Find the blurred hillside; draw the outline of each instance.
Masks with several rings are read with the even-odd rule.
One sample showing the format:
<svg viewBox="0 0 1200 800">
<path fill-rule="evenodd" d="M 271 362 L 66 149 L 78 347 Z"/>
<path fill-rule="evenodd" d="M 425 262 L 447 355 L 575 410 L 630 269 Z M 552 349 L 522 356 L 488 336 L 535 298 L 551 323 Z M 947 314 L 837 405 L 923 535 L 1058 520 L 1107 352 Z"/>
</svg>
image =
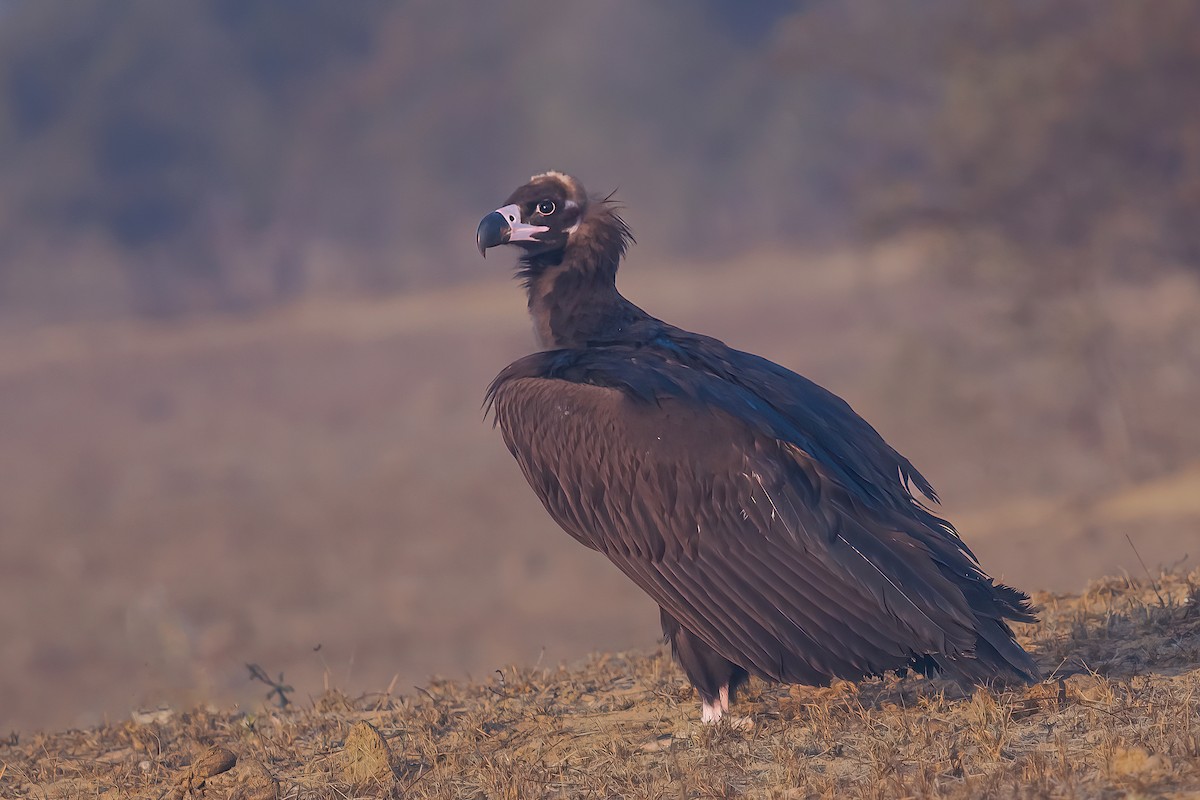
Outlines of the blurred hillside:
<svg viewBox="0 0 1200 800">
<path fill-rule="evenodd" d="M 300 295 L 377 293 L 460 280 L 478 269 L 468 247 L 476 218 L 529 173 L 552 167 L 574 171 L 597 192 L 618 187 L 648 252 L 721 256 L 770 243 L 835 242 L 917 226 L 950 231 L 972 249 L 1018 249 L 1033 281 L 1072 287 L 1093 270 L 1137 273 L 1164 263 L 1200 264 L 1200 42 L 1200 6 L 1186 0 L 1141 4 L 1110 0 L 1029 0 L 983 5 L 940 0 L 734 3 L 725 1 L 644 3 L 502 4 L 271 2 L 76 3 L 69 0 L 9 0 L 0 10 L 0 312 L 10 321 L 248 309 Z"/>
</svg>

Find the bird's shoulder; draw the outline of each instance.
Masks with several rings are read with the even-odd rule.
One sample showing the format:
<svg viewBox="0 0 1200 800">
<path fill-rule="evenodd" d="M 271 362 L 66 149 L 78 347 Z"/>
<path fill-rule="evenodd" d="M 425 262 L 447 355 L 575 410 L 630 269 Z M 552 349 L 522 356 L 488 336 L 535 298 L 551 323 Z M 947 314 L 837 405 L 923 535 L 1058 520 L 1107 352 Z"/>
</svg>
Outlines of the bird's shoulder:
<svg viewBox="0 0 1200 800">
<path fill-rule="evenodd" d="M 555 349 L 534 353 L 514 361 L 497 376 L 487 390 L 486 404 L 503 426 L 505 407 L 521 406 L 530 417 L 541 417 L 539 406 L 559 408 L 568 400 L 588 406 L 592 411 L 637 417 L 690 414 L 707 418 L 718 415 L 747 432 L 819 452 L 823 449 L 814 437 L 824 432 L 832 441 L 853 436 L 861 426 L 874 433 L 841 399 L 811 381 L 764 358 L 739 351 L 714 338 L 660 324 L 638 336 L 576 348 Z"/>
<path fill-rule="evenodd" d="M 715 413 L 731 419 L 748 433 L 788 443 L 822 465 L 832 479 L 873 507 L 914 512 L 911 485 L 936 502 L 936 491 L 911 462 L 891 447 L 845 400 L 805 377 L 763 357 L 737 350 L 714 338 L 659 323 L 643 329 L 638 337 L 581 348 L 544 351 L 518 360 L 501 372 L 488 390 L 489 408 L 503 395 L 528 402 L 559 403 L 566 395 L 603 400 L 607 409 L 620 400 L 626 409 L 639 406 L 660 410 L 665 406 L 708 419 Z"/>
<path fill-rule="evenodd" d="M 658 348 L 623 343 L 585 348 L 543 351 L 519 359 L 500 372 L 487 391 L 486 404 L 511 444 L 548 435 L 552 429 L 564 424 L 570 429 L 553 434 L 556 438 L 569 433 L 583 440 L 610 439 L 615 435 L 636 451 L 644 441 L 674 440 L 683 450 L 675 455 L 683 458 L 699 449 L 705 440 L 698 432 L 720 428 L 724 442 L 744 441 L 755 432 L 734 409 L 756 403 L 752 395 L 700 370 L 683 364 Z"/>
</svg>

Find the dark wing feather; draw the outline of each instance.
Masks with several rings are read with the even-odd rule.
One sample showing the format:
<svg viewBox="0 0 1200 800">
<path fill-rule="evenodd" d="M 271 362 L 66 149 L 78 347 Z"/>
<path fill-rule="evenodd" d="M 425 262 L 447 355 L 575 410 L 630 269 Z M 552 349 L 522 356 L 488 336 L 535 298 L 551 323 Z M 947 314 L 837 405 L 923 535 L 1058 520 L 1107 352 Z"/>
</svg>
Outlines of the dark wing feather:
<svg viewBox="0 0 1200 800">
<path fill-rule="evenodd" d="M 939 497 L 930 483 L 909 460 L 890 447 L 874 428 L 855 412 L 846 401 L 803 376 L 760 356 L 730 348 L 719 340 L 663 325 L 653 344 L 660 351 L 685 366 L 701 370 L 729 383 L 744 387 L 792 424 L 791 441 L 828 468 L 844 486 L 874 506 L 906 507 L 913 499 L 910 486 L 915 485 L 923 495 L 936 503 Z"/>
<path fill-rule="evenodd" d="M 936 653 L 942 666 L 976 680 L 1002 671 L 1028 677 L 1033 665 L 1012 639 L 1002 619 L 1013 616 L 955 537 L 928 528 L 921 519 L 887 506 L 879 507 L 842 484 L 837 473 L 795 444 L 796 424 L 747 389 L 653 354 L 589 350 L 548 352 L 520 360 L 500 375 L 488 393 L 506 442 L 529 481 L 555 520 L 577 540 L 602 552 L 685 627 L 726 658 L 765 678 L 819 684 L 833 677 L 855 678 L 901 667 L 924 655 Z M 994 664 L 973 664 L 981 637 Z"/>
</svg>

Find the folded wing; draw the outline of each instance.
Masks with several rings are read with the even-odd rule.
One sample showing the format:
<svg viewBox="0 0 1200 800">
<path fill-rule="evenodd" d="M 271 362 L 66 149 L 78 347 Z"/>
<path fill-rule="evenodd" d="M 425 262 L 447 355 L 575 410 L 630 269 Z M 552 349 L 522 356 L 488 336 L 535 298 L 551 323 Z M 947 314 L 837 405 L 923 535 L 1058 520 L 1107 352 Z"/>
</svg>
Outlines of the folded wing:
<svg viewBox="0 0 1200 800">
<path fill-rule="evenodd" d="M 1003 620 L 1030 618 L 1022 595 L 987 578 L 950 527 L 914 504 L 912 511 L 865 501 L 834 467 L 815 458 L 786 433 L 790 421 L 752 392 L 682 365 L 662 362 L 640 374 L 626 359 L 606 370 L 600 354 L 584 365 L 549 352 L 517 362 L 498 378 L 489 395 L 505 440 L 550 515 L 574 538 L 601 552 L 676 619 L 724 657 L 767 679 L 818 684 L 835 677 L 856 678 L 916 664 L 930 664 L 973 683 L 1000 676 L 1031 679 L 1035 668 Z"/>
</svg>

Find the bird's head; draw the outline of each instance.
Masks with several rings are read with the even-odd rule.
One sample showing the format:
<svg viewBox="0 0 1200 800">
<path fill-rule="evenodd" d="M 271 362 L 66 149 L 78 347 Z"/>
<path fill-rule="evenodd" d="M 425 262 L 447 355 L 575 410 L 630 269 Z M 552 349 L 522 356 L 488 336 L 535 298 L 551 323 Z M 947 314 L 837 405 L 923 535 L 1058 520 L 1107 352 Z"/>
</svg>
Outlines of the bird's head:
<svg viewBox="0 0 1200 800">
<path fill-rule="evenodd" d="M 577 231 L 589 204 L 588 197 L 581 184 L 571 176 L 556 172 L 549 172 L 535 176 L 513 192 L 501 207 L 484 217 L 477 230 L 476 242 L 481 254 L 485 255 L 488 248 L 503 244 L 517 245 L 523 252 L 523 257 L 532 257 L 564 250 L 573 234 Z"/>
</svg>

